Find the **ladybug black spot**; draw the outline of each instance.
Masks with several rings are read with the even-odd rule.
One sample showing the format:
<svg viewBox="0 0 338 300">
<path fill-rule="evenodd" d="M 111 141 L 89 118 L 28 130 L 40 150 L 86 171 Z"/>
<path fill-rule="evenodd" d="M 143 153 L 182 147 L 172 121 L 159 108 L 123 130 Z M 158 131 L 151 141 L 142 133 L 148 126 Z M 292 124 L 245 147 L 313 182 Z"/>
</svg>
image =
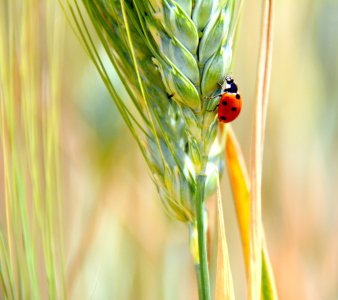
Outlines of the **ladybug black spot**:
<svg viewBox="0 0 338 300">
<path fill-rule="evenodd" d="M 240 99 L 240 95 L 238 94 L 236 94 L 236 99 Z"/>
<path fill-rule="evenodd" d="M 227 105 L 227 101 L 222 101 L 222 105 Z"/>
<path fill-rule="evenodd" d="M 230 110 L 235 111 L 238 109 L 235 107 L 234 107 Z"/>
<path fill-rule="evenodd" d="M 221 115 L 220 119 L 224 120 L 228 119 L 226 117 L 222 116 Z"/>
</svg>

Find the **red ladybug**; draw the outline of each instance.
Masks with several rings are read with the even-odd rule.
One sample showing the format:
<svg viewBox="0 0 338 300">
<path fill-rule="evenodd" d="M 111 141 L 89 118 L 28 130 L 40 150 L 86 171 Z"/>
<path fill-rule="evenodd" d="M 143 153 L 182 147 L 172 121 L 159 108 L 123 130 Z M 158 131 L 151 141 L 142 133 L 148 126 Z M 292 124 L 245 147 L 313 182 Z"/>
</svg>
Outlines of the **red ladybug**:
<svg viewBox="0 0 338 300">
<path fill-rule="evenodd" d="M 220 101 L 218 105 L 212 110 L 207 111 L 214 111 L 218 106 L 218 118 L 219 122 L 226 123 L 231 122 L 237 118 L 240 113 L 242 106 L 242 101 L 241 96 L 238 92 L 238 88 L 232 77 L 228 76 L 224 79 L 229 87 L 223 90 L 223 94 L 212 97 L 208 99 L 212 99 L 220 96 Z"/>
</svg>

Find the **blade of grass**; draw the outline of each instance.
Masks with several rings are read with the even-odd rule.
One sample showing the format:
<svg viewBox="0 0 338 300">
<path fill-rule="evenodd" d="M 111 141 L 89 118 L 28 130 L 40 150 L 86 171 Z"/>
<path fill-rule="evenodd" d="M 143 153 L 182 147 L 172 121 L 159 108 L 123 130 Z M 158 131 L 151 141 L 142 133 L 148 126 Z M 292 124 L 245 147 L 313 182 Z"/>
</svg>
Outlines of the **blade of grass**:
<svg viewBox="0 0 338 300">
<path fill-rule="evenodd" d="M 226 159 L 235 205 L 236 211 L 241 237 L 247 276 L 249 276 L 250 245 L 250 199 L 249 180 L 246 167 L 242 153 L 233 131 L 231 125 L 228 125 L 226 135 Z"/>
<path fill-rule="evenodd" d="M 24 138 L 24 142 L 27 149 L 23 158 L 27 163 L 27 170 L 19 172 L 23 174 L 27 173 L 26 178 L 23 178 L 23 185 L 25 189 L 23 192 L 23 202 L 28 202 L 30 192 L 34 209 L 30 224 L 32 231 L 30 239 L 34 241 L 41 239 L 43 250 L 43 256 L 46 268 L 46 273 L 48 280 L 50 295 L 55 295 L 56 288 L 55 279 L 55 270 L 53 267 L 53 260 L 51 245 L 49 241 L 51 237 L 48 230 L 49 226 L 48 222 L 49 218 L 44 213 L 46 204 L 43 200 L 45 199 L 42 184 L 44 175 L 39 159 L 41 154 L 40 149 L 42 135 L 39 129 L 43 128 L 38 117 L 40 113 L 42 94 L 40 87 L 40 82 L 41 60 L 35 59 L 41 55 L 40 43 L 42 43 L 41 38 L 40 24 L 38 12 L 34 9 L 28 0 L 23 6 L 23 19 L 22 36 L 25 41 L 19 44 L 23 50 L 21 55 L 22 61 L 19 67 L 20 72 L 21 96 L 22 103 L 20 107 L 23 121 Z M 31 185 L 31 193 L 25 186 Z"/>
<path fill-rule="evenodd" d="M 5 299 L 15 299 L 16 297 L 14 291 L 14 284 L 12 270 L 9 265 L 7 250 L 5 246 L 4 239 L 3 241 L 2 229 L 0 229 L 0 272 L 1 282 L 3 287 Z"/>
<path fill-rule="evenodd" d="M 25 30 L 15 22 L 11 20 L 19 19 L 26 26 L 25 21 L 30 13 L 26 3 L 19 7 L 12 3 L 7 3 L 1 11 L 7 11 L 7 16 L 0 19 L 4 20 L 4 29 L 1 33 L 2 40 L 0 54 L 1 58 L 5 55 L 6 64 L 1 64 L 0 72 L 2 95 L 2 113 L 4 125 L 2 129 L 2 137 L 4 153 L 5 187 L 7 218 L 7 228 L 10 257 L 10 261 L 15 279 L 15 285 L 18 297 L 24 295 L 27 297 L 37 298 L 40 294 L 37 277 L 35 253 L 35 247 L 32 241 L 34 230 L 29 223 L 29 208 L 25 195 L 27 191 L 27 182 L 26 177 L 27 167 L 19 149 L 24 144 L 18 136 L 25 131 L 21 129 L 19 120 L 21 116 L 18 112 L 20 111 L 19 101 L 23 92 L 18 86 L 22 76 L 21 71 L 21 61 L 17 56 L 19 52 L 18 50 L 23 44 L 27 43 L 28 37 L 28 28 Z"/>
<path fill-rule="evenodd" d="M 278 300 L 278 297 L 272 269 L 268 254 L 267 248 L 266 246 L 264 233 L 263 232 L 262 251 L 262 277 L 261 300 Z"/>
<path fill-rule="evenodd" d="M 206 235 L 206 227 L 207 225 L 204 216 L 204 206 L 203 206 L 206 175 L 202 174 L 197 176 L 196 215 L 197 221 L 198 241 L 199 263 L 196 267 L 199 278 L 200 275 L 201 293 L 200 298 L 204 300 L 210 300 L 210 286 L 208 264 L 207 250 Z"/>
<path fill-rule="evenodd" d="M 51 269 L 54 273 L 56 289 L 56 294 L 52 296 L 61 299 L 66 299 L 65 278 L 65 270 L 63 225 L 63 203 L 61 195 L 61 185 L 60 169 L 61 165 L 60 144 L 60 104 L 61 94 L 60 89 L 62 77 L 60 67 L 63 61 L 63 53 L 65 38 L 65 20 L 57 17 L 61 13 L 57 2 L 47 2 L 46 11 L 48 15 L 46 22 L 46 26 L 49 32 L 54 34 L 47 35 L 47 44 L 50 88 L 49 93 L 49 102 L 44 104 L 42 112 L 42 117 L 44 133 L 43 145 L 45 156 L 45 169 L 48 170 L 45 181 L 46 187 L 45 193 L 47 212 L 47 221 L 49 229 L 49 234 L 53 259 Z"/>
<path fill-rule="evenodd" d="M 216 281 L 215 300 L 231 300 L 235 299 L 234 294 L 232 278 L 229 260 L 228 250 L 227 245 L 225 231 L 224 223 L 222 202 L 220 189 L 219 176 L 217 176 L 217 199 L 218 221 L 218 245 L 217 262 L 216 277 Z"/>
<path fill-rule="evenodd" d="M 12 191 L 9 183 L 11 174 L 7 164 L 9 157 L 11 132 L 14 126 L 13 121 L 14 119 L 7 115 L 13 112 L 13 110 L 8 108 L 8 105 L 4 103 L 6 97 L 12 98 L 14 89 L 12 86 L 12 82 L 6 73 L 13 61 L 12 59 L 13 47 L 13 38 L 8 38 L 13 36 L 13 27 L 9 21 L 9 19 L 13 13 L 11 9 L 11 6 L 5 5 L 5 2 L 1 2 L 0 15 L 0 40 L 4 41 L 1 45 L 0 50 L 0 59 L 2 63 L 0 65 L 0 82 L 1 120 L 1 141 L 3 154 L 4 176 L 4 189 L 6 213 L 6 225 L 9 261 L 11 269 L 13 270 L 14 264 L 14 255 L 16 248 L 13 249 L 13 244 L 12 235 L 14 231 L 14 226 L 12 226 L 12 209 L 10 200 L 11 198 Z M 6 41 L 8 42 L 5 48 L 4 46 Z M 2 87 L 8 87 L 5 89 Z"/>
<path fill-rule="evenodd" d="M 255 107 L 251 148 L 250 179 L 251 184 L 250 193 L 251 204 L 250 211 L 251 211 L 250 228 L 251 237 L 250 242 L 250 257 L 249 266 L 250 274 L 248 278 L 248 298 L 254 300 L 259 300 L 261 295 L 262 261 L 262 231 L 261 208 L 261 191 L 262 169 L 264 135 L 264 131 L 268 100 L 268 94 L 271 68 L 272 46 L 272 32 L 273 10 L 273 0 L 265 0 L 263 8 L 263 18 L 262 27 L 261 44 L 255 100 Z"/>
<path fill-rule="evenodd" d="M 250 254 L 250 196 L 249 179 L 247 174 L 247 170 L 241 150 L 234 133 L 230 125 L 228 125 L 226 140 L 226 157 L 229 175 L 233 192 L 237 217 L 240 230 L 245 263 L 247 276 L 250 276 L 249 270 Z M 274 278 L 265 243 L 265 237 L 263 234 L 262 239 L 262 293 L 261 300 L 274 300 L 278 299 Z"/>
<path fill-rule="evenodd" d="M 41 299 L 41 293 L 48 292 L 50 299 L 61 299 L 58 290 L 63 288 L 58 279 L 63 274 L 62 269 L 63 262 L 57 257 L 63 252 L 57 248 L 62 239 L 55 236 L 55 232 L 61 218 L 55 216 L 60 214 L 59 201 L 55 201 L 55 196 L 58 192 L 59 184 L 54 170 L 58 165 L 59 145 L 55 136 L 58 131 L 58 116 L 55 101 L 58 96 L 56 91 L 61 89 L 57 81 L 58 72 L 54 72 L 62 46 L 55 41 L 56 35 L 61 32 L 59 26 L 49 26 L 55 21 L 64 22 L 62 18 L 57 18 L 57 10 L 53 3 L 41 1 L 30 0 L 20 3 L 8 2 L 1 5 L 1 28 L 0 35 L 1 39 L 0 56 L 3 62 L 0 67 L 1 105 L 2 122 L 1 135 L 3 147 L 5 182 L 6 227 L 7 231 L 5 250 L 9 258 L 8 267 L 12 272 L 11 279 L 13 286 L 10 299 L 21 298 Z M 49 40 L 55 40 L 49 51 L 45 56 L 45 45 Z M 48 289 L 42 288 L 46 281 Z M 54 62 L 54 67 L 47 63 Z M 40 260 L 39 254 L 43 253 Z M 51 60 L 45 64 L 47 59 Z M 47 280 L 43 281 L 46 276 Z"/>
</svg>

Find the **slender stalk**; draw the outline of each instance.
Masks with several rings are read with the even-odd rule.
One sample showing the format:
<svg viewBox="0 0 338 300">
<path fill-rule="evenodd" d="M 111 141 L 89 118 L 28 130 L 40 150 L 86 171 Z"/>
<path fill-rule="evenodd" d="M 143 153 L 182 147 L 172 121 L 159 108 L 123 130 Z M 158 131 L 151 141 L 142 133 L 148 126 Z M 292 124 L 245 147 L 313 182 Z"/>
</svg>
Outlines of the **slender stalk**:
<svg viewBox="0 0 338 300">
<path fill-rule="evenodd" d="M 197 177 L 197 186 L 196 209 L 196 213 L 198 236 L 199 264 L 196 268 L 199 287 L 200 295 L 200 300 L 210 300 L 210 283 L 208 265 L 207 251 L 206 234 L 206 227 L 204 215 L 204 193 L 205 187 L 206 175 L 200 173 Z"/>
<path fill-rule="evenodd" d="M 248 278 L 249 283 L 248 298 L 253 300 L 257 300 L 261 299 L 262 265 L 262 230 L 261 207 L 261 189 L 264 136 L 265 123 L 267 110 L 269 85 L 271 68 L 272 48 L 272 34 L 273 12 L 273 0 L 265 0 L 263 8 L 263 18 L 261 44 L 258 73 L 257 86 L 255 101 L 255 108 L 251 152 L 251 187 L 250 191 L 251 205 L 251 217 L 250 266 L 250 275 Z"/>
<path fill-rule="evenodd" d="M 199 264 L 195 265 L 196 276 L 197 278 L 198 289 L 199 299 L 202 299 L 203 295 L 203 290 L 202 286 L 203 287 L 201 275 L 201 271 L 200 264 Z"/>
</svg>

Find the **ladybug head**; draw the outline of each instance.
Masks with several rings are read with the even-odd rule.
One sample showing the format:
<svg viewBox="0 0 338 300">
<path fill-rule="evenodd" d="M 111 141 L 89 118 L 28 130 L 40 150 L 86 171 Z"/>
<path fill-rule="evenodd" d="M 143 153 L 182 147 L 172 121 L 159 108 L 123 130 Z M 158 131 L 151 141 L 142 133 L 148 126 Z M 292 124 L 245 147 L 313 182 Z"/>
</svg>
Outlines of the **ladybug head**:
<svg viewBox="0 0 338 300">
<path fill-rule="evenodd" d="M 228 75 L 225 79 L 228 85 L 229 84 L 230 84 L 234 82 L 233 78 L 229 76 Z"/>
</svg>

